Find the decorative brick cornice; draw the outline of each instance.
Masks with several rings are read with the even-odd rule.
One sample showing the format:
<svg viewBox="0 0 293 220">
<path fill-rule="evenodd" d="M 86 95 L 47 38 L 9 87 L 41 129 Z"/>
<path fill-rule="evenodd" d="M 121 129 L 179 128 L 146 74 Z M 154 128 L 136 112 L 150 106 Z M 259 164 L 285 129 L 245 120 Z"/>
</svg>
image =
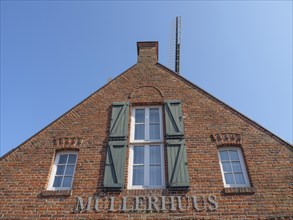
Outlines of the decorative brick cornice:
<svg viewBox="0 0 293 220">
<path fill-rule="evenodd" d="M 226 145 L 241 145 L 242 141 L 242 136 L 240 134 L 234 133 L 219 133 L 215 134 L 212 134 L 211 136 L 211 140 L 216 143 L 217 146 Z"/>
<path fill-rule="evenodd" d="M 82 138 L 74 137 L 61 137 L 63 138 L 54 139 L 53 142 L 55 148 L 58 149 L 76 149 L 80 148 L 83 142 L 83 140 Z"/>
</svg>

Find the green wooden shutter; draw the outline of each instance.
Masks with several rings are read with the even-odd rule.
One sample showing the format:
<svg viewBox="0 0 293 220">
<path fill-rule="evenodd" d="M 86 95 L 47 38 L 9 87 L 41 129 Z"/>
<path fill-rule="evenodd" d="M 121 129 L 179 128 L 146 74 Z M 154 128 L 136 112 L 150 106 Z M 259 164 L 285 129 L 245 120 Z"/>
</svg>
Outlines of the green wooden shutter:
<svg viewBox="0 0 293 220">
<path fill-rule="evenodd" d="M 104 188 L 107 190 L 122 190 L 124 186 L 125 160 L 126 162 L 126 151 L 128 131 L 128 117 L 129 103 L 113 103 L 112 108 L 111 122 L 110 126 L 109 139 L 106 158 L 104 178 Z"/>
<path fill-rule="evenodd" d="M 168 139 L 172 138 L 177 139 L 183 136 L 184 134 L 183 122 L 182 105 L 181 101 L 175 101 L 177 100 L 173 101 L 169 101 L 165 102 L 165 108 L 166 128 L 166 138 Z"/>
<path fill-rule="evenodd" d="M 190 186 L 189 176 L 188 169 L 187 155 L 184 138 L 183 118 L 182 109 L 182 105 L 181 101 L 165 101 L 165 111 L 166 133 L 167 149 L 168 171 L 168 187 L 170 190 L 175 189 L 188 189 Z"/>
<path fill-rule="evenodd" d="M 173 188 L 187 188 L 190 186 L 188 169 L 187 156 L 184 140 L 169 140 L 171 141 L 167 141 L 167 147 L 168 167 L 168 171 L 169 183 L 168 187 L 172 189 Z"/>
<path fill-rule="evenodd" d="M 113 103 L 112 107 L 112 111 L 110 129 L 110 139 L 114 140 L 115 139 L 120 140 L 124 140 L 127 138 L 128 130 L 128 111 L 129 107 L 128 103 Z"/>
<path fill-rule="evenodd" d="M 104 187 L 109 189 L 107 190 L 115 190 L 115 189 L 119 190 L 123 188 L 124 184 L 125 163 L 126 153 L 126 141 L 121 141 L 119 144 L 118 141 L 108 142 L 108 146 L 106 160 L 105 168 L 104 181 Z"/>
</svg>

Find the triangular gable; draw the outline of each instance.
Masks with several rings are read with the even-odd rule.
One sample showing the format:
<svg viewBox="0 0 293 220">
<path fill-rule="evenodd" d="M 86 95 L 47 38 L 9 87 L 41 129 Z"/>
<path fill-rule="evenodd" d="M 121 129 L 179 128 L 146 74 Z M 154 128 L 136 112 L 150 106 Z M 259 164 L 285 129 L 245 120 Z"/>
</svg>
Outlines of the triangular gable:
<svg viewBox="0 0 293 220">
<path fill-rule="evenodd" d="M 174 76 L 188 84 L 205 96 L 210 99 L 230 110 L 230 112 L 234 114 L 257 129 L 265 133 L 281 144 L 283 145 L 290 150 L 293 151 L 293 146 L 289 143 L 285 141 L 271 132 L 260 125 L 246 116 L 236 110 L 228 105 L 207 92 L 188 80 L 181 75 L 180 75 L 176 73 L 170 69 L 159 63 L 154 64 L 158 67 L 163 69 Z M 1 157 L 0 160 L 2 160 L 9 155 L 15 151 L 23 145 L 44 131 L 49 127 L 69 113 L 74 109 L 80 105 L 81 105 L 93 96 L 113 82 L 122 76 L 127 72 L 132 69 L 139 64 L 135 64 L 123 72 L 103 86 L 94 92 L 86 98 L 70 109 L 55 120 L 46 126 L 38 132 L 26 140 L 16 147 L 12 149 Z"/>
</svg>

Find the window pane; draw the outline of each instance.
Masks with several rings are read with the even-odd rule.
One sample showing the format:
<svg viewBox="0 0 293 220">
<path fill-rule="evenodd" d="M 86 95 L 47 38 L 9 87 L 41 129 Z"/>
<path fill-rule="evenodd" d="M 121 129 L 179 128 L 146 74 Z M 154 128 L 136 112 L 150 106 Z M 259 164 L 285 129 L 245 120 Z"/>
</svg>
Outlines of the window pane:
<svg viewBox="0 0 293 220">
<path fill-rule="evenodd" d="M 134 164 L 144 164 L 144 147 L 139 146 L 135 146 L 134 149 Z"/>
<path fill-rule="evenodd" d="M 135 112 L 135 123 L 144 123 L 145 121 L 145 110 L 143 109 L 136 109 Z"/>
<path fill-rule="evenodd" d="M 239 160 L 239 159 L 237 151 L 231 150 L 229 151 L 230 157 L 230 159 L 233 160 Z"/>
<path fill-rule="evenodd" d="M 63 184 L 62 188 L 63 187 L 71 187 L 72 177 L 64 177 Z"/>
<path fill-rule="evenodd" d="M 160 139 L 160 125 L 158 124 L 150 124 L 150 138 L 151 140 L 154 139 L 152 140 L 156 139 Z"/>
<path fill-rule="evenodd" d="M 65 155 L 61 155 L 59 159 L 59 163 L 57 164 L 66 164 L 67 160 L 68 154 L 63 154 Z"/>
<path fill-rule="evenodd" d="M 57 169 L 56 175 L 63 175 L 64 174 L 65 166 L 66 165 L 59 165 L 58 164 Z"/>
<path fill-rule="evenodd" d="M 233 170 L 233 172 L 242 172 L 242 170 L 240 162 L 236 161 L 238 162 L 232 162 Z"/>
<path fill-rule="evenodd" d="M 78 157 L 74 154 L 70 154 L 69 156 L 68 163 L 72 163 L 75 164 L 76 161 L 76 157 Z"/>
<path fill-rule="evenodd" d="M 149 150 L 150 149 L 149 155 L 150 157 L 150 162 L 151 164 L 156 163 L 158 164 L 159 163 L 160 165 L 161 161 L 161 155 L 160 146 L 150 146 Z"/>
<path fill-rule="evenodd" d="M 57 177 L 56 176 L 53 184 L 53 187 L 61 187 L 62 177 L 60 176 Z"/>
<path fill-rule="evenodd" d="M 243 174 L 244 173 L 236 173 L 235 176 L 236 184 L 245 184 L 245 180 Z"/>
<path fill-rule="evenodd" d="M 150 122 L 159 122 L 159 109 L 157 108 L 154 108 L 150 109 Z"/>
<path fill-rule="evenodd" d="M 150 179 L 149 181 L 150 185 L 161 185 L 162 183 L 161 168 L 161 166 L 150 166 L 150 174 L 149 172 Z"/>
<path fill-rule="evenodd" d="M 221 160 L 229 160 L 228 154 L 227 151 L 220 151 L 220 156 Z"/>
<path fill-rule="evenodd" d="M 135 127 L 135 140 L 144 140 L 144 136 L 145 130 L 144 124 L 136 124 Z"/>
<path fill-rule="evenodd" d="M 224 172 L 231 172 L 232 171 L 230 162 L 222 162 L 222 165 Z"/>
<path fill-rule="evenodd" d="M 144 166 L 134 166 L 133 169 L 133 183 L 131 184 L 136 185 L 143 185 L 144 181 Z"/>
<path fill-rule="evenodd" d="M 227 184 L 234 184 L 234 182 L 233 175 L 228 173 L 224 174 L 225 176 L 226 185 Z"/>
<path fill-rule="evenodd" d="M 66 168 L 65 176 L 66 175 L 73 175 L 74 167 L 73 165 L 68 165 Z"/>
</svg>

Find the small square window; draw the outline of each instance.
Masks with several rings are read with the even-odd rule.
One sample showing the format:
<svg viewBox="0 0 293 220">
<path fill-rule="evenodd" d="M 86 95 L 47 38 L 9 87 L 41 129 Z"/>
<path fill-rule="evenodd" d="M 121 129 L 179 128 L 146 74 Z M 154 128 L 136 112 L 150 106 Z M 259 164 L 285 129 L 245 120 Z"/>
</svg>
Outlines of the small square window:
<svg viewBox="0 0 293 220">
<path fill-rule="evenodd" d="M 219 157 L 221 170 L 224 184 L 225 187 L 249 187 L 250 185 L 244 162 L 240 148 L 230 147 L 228 148 L 221 148 L 218 153 Z"/>
<path fill-rule="evenodd" d="M 54 164 L 52 170 L 48 188 L 50 190 L 67 190 L 72 188 L 72 184 L 76 166 L 77 158 L 77 152 L 71 152 L 68 151 L 64 152 L 58 152 L 56 156 Z"/>
</svg>

